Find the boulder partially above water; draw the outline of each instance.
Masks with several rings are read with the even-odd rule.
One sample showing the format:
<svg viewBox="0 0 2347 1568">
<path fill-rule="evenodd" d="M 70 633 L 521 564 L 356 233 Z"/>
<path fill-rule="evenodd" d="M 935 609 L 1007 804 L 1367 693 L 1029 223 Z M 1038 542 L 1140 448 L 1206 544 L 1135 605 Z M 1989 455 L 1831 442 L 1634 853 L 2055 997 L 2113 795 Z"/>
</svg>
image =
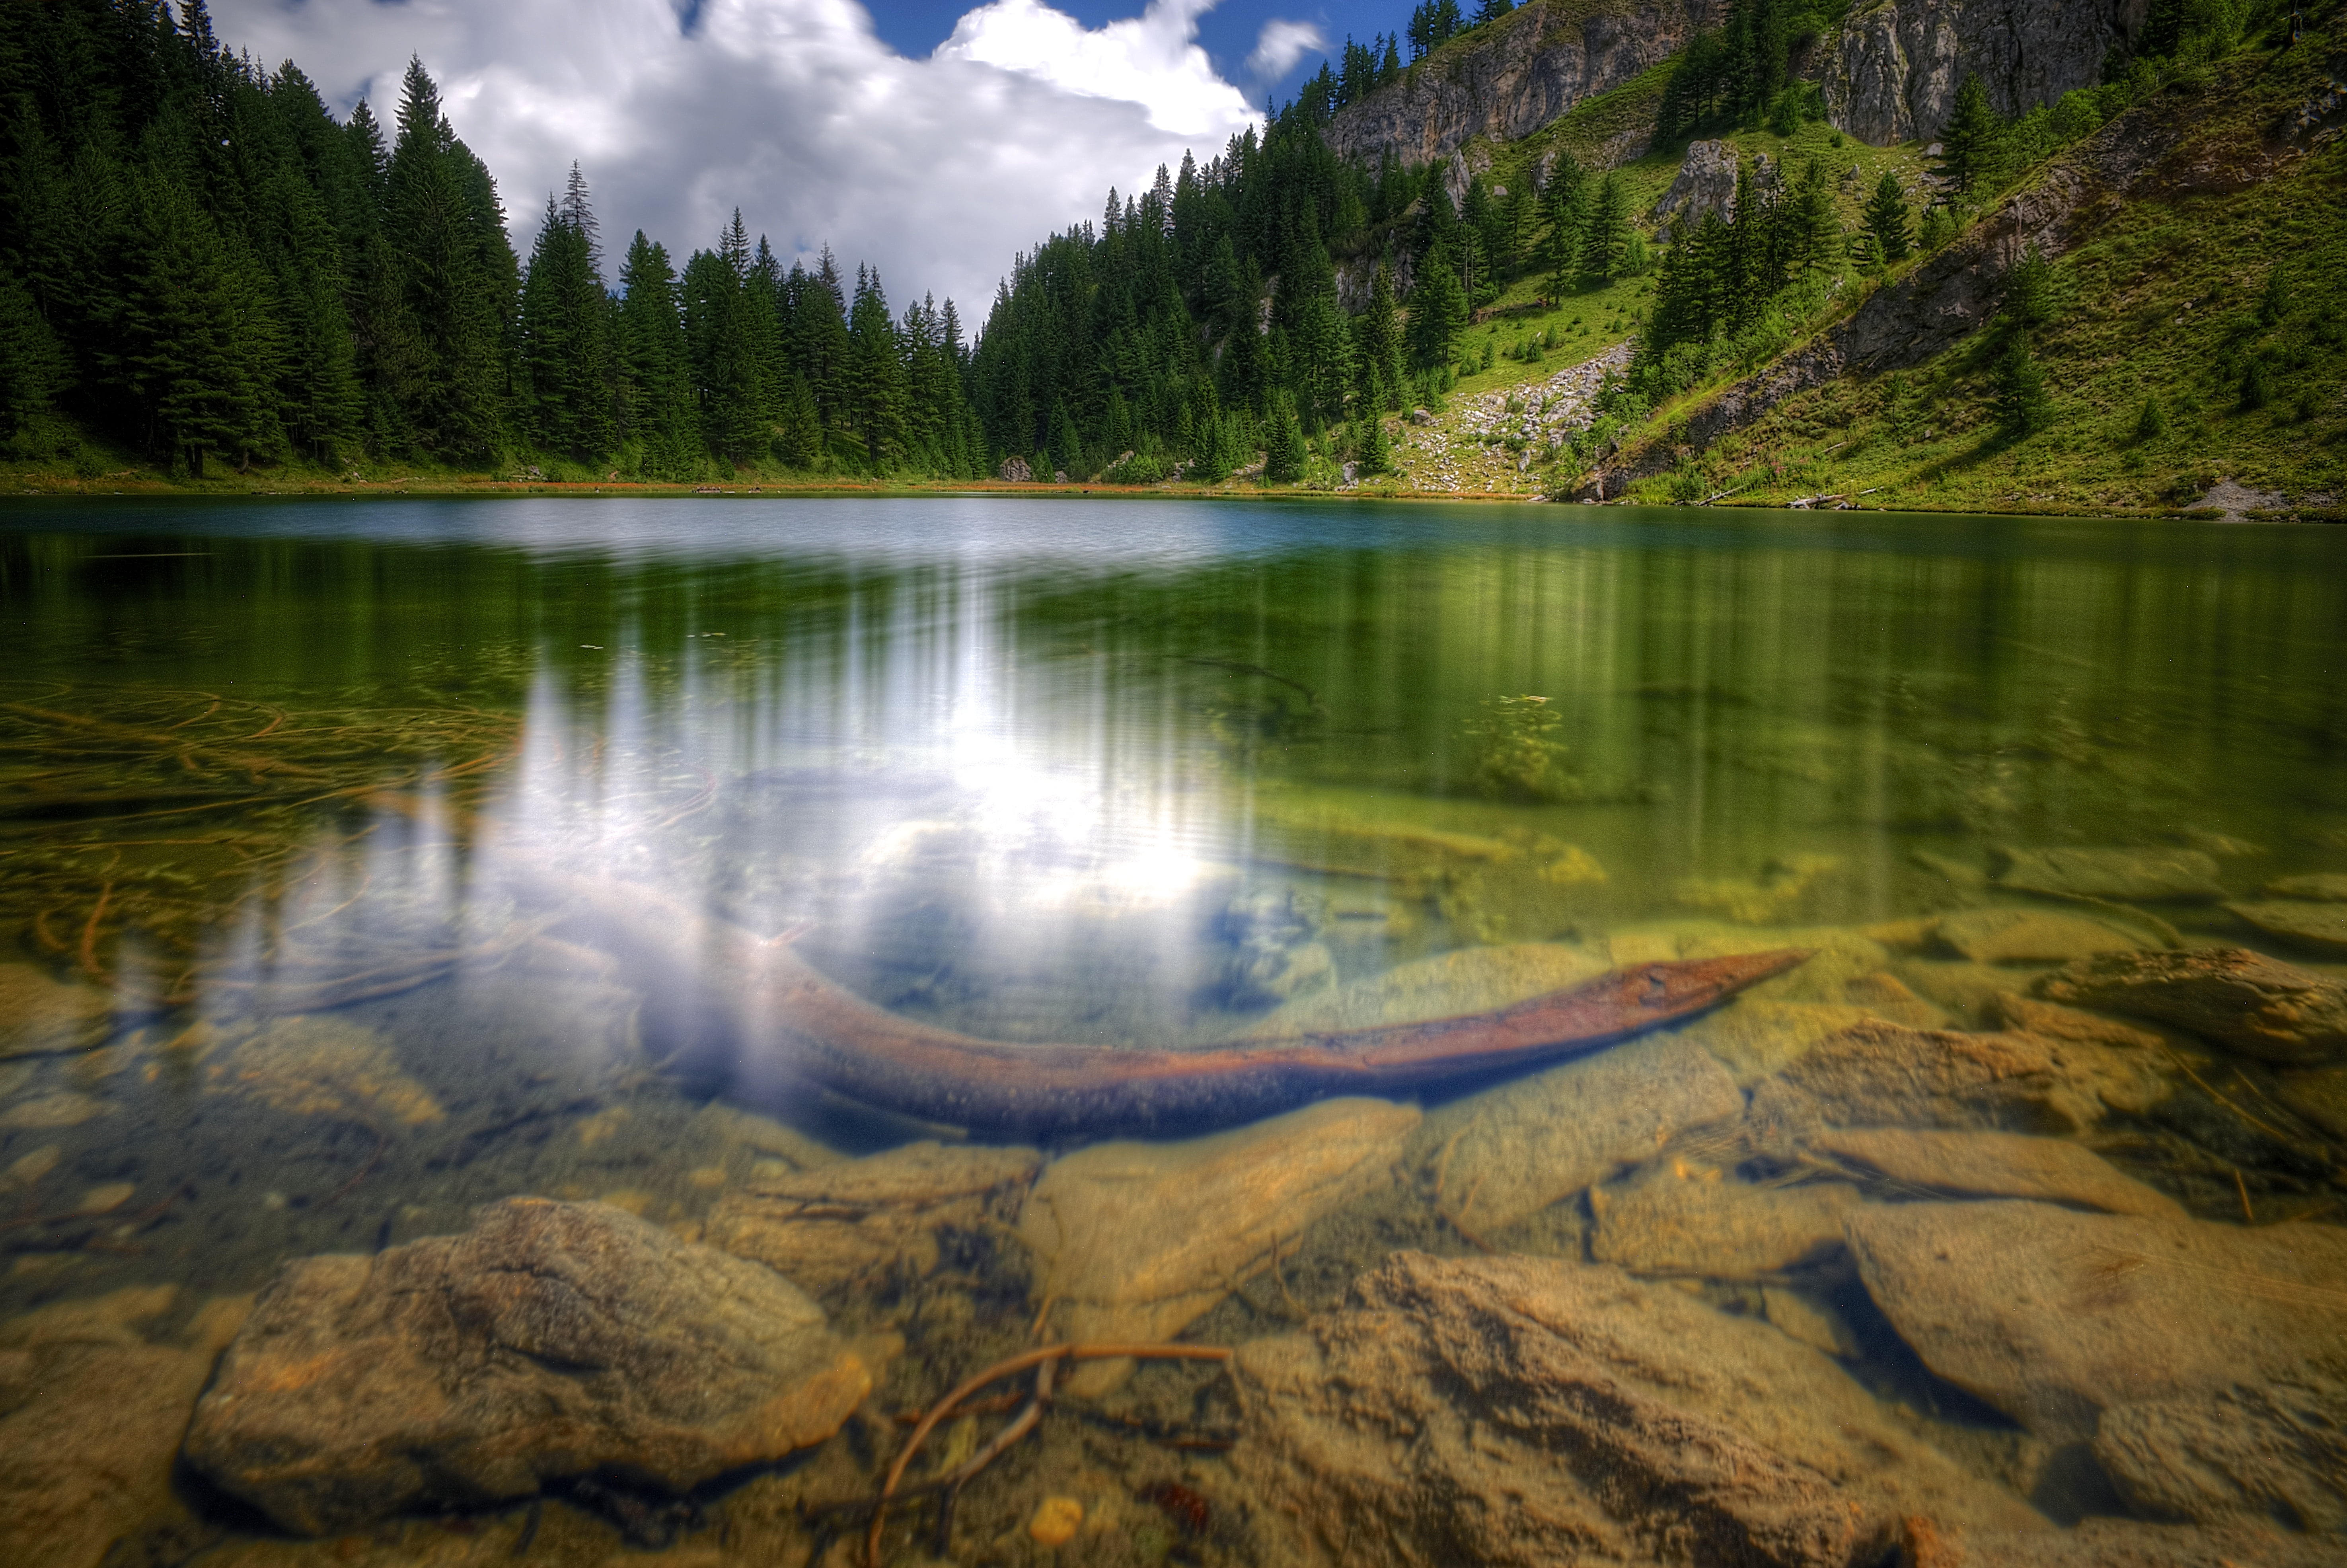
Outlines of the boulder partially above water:
<svg viewBox="0 0 2347 1568">
<path fill-rule="evenodd" d="M 777 1459 L 830 1437 L 871 1389 L 871 1375 L 804 1294 L 762 1266 L 688 1242 L 610 1205 L 518 1198 L 485 1206 L 465 1235 L 427 1238 L 371 1256 L 327 1255 L 292 1262 L 262 1295 L 198 1407 L 183 1453 L 196 1471 L 297 1533 L 323 1534 L 415 1508 L 472 1506 L 533 1494 L 546 1480 L 610 1467 L 668 1487 L 686 1489 L 735 1467 Z"/>
</svg>

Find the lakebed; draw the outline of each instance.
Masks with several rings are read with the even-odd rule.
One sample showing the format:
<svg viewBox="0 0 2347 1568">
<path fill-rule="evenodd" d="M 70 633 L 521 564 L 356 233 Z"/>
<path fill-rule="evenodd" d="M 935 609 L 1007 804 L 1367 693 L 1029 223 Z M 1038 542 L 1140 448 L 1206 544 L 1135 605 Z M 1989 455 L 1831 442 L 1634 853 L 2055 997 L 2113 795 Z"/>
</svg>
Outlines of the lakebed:
<svg viewBox="0 0 2347 1568">
<path fill-rule="evenodd" d="M 6 776 L 0 780 L 0 1510 L 36 1562 L 863 1561 L 870 1504 L 921 1412 L 971 1373 L 1054 1343 L 1228 1349 L 1227 1359 L 1119 1357 L 1027 1368 L 926 1432 L 878 1541 L 887 1561 L 2069 1563 L 2335 1561 L 2347 1517 L 2347 839 L 2346 539 L 2331 531 L 1933 518 L 982 498 L 28 504 L 0 518 Z M 1268 1041 L 1487 1011 L 1625 968 L 1793 948 L 1815 956 L 1693 1022 L 1415 1101 L 1360 1096 L 1153 1141 L 989 1142 L 829 1095 L 743 1041 L 731 949 L 626 951 L 543 893 L 545 867 L 755 934 L 900 1018 L 1017 1046 Z"/>
</svg>

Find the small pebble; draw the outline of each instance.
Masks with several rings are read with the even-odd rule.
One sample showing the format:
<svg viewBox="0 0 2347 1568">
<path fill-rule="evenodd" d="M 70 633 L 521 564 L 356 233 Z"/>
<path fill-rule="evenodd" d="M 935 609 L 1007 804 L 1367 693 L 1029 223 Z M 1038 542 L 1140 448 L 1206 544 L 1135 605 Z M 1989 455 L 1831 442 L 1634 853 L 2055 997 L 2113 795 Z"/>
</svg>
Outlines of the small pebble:
<svg viewBox="0 0 2347 1568">
<path fill-rule="evenodd" d="M 1078 1500 L 1067 1497 L 1049 1497 L 1039 1505 L 1028 1526 L 1028 1533 L 1041 1545 L 1055 1547 L 1064 1544 L 1074 1537 L 1083 1518 L 1083 1506 Z"/>
<path fill-rule="evenodd" d="M 93 1186 L 84 1194 L 76 1207 L 76 1212 L 90 1215 L 108 1214 L 118 1208 L 130 1198 L 135 1190 L 134 1183 L 119 1182 Z"/>
</svg>

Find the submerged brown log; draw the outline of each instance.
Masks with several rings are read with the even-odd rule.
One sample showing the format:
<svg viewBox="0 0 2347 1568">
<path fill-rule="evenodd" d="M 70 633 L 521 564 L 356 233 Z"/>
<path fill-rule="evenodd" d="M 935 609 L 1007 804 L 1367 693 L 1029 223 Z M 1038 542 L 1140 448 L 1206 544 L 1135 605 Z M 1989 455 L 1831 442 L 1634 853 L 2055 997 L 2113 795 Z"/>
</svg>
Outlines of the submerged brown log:
<svg viewBox="0 0 2347 1568">
<path fill-rule="evenodd" d="M 612 946 L 622 961 L 642 967 L 655 987 L 695 975 L 713 978 L 695 989 L 694 1006 L 743 1076 L 798 1079 L 869 1105 L 989 1133 L 1042 1138 L 1200 1129 L 1245 1122 L 1334 1094 L 1398 1094 L 1548 1062 L 1699 1014 L 1746 988 L 1802 964 L 1811 954 L 1799 948 L 1635 967 L 1490 1012 L 1411 1023 L 1174 1050 L 998 1043 L 921 1024 L 883 1010 L 821 975 L 785 945 L 702 914 L 642 886 L 525 867 L 516 876 L 532 895 L 567 906 L 566 924 Z"/>
</svg>

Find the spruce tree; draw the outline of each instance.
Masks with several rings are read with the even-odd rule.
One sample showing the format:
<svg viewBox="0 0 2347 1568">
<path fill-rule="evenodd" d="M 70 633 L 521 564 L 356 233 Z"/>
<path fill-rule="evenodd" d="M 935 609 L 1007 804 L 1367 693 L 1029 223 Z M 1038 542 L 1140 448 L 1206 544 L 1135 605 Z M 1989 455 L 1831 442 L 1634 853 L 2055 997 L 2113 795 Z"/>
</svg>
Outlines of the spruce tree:
<svg viewBox="0 0 2347 1568">
<path fill-rule="evenodd" d="M 867 472 L 890 472 L 903 457 L 907 419 L 907 385 L 904 364 L 877 272 L 860 267 L 847 328 L 846 391 L 854 429 Z"/>
<path fill-rule="evenodd" d="M 1375 274 L 1368 304 L 1354 322 L 1360 376 L 1359 392 L 1372 407 L 1381 404 L 1385 391 L 1399 384 L 1404 369 L 1404 346 L 1394 295 L 1391 263 L 1381 260 Z"/>
<path fill-rule="evenodd" d="M 2019 439 L 2041 431 L 2052 422 L 2052 407 L 2046 393 L 2045 372 L 2033 355 L 2025 335 L 2015 331 L 1996 364 L 1993 377 L 1993 395 L 1999 429 L 2009 438 Z"/>
<path fill-rule="evenodd" d="M 1612 171 L 1600 183 L 1592 202 L 1581 245 L 1579 266 L 1582 277 L 1599 285 L 1610 282 L 1619 273 L 1630 231 L 1628 190 L 1618 171 Z"/>
<path fill-rule="evenodd" d="M 1358 422 L 1355 446 L 1356 474 L 1364 477 L 1387 473 L 1392 469 L 1391 455 L 1379 411 L 1370 410 Z"/>
<path fill-rule="evenodd" d="M 1989 101 L 1985 87 L 1976 74 L 1967 73 L 1958 88 L 1948 121 L 1940 134 L 1941 151 L 1933 169 L 1947 190 L 1956 197 L 1967 197 L 1991 170 L 2003 134 L 2003 124 Z"/>
<path fill-rule="evenodd" d="M 1874 260 L 1886 266 L 1902 260 L 1911 252 L 1909 210 L 1902 184 L 1894 172 L 1885 169 L 1864 210 L 1864 221 Z"/>
<path fill-rule="evenodd" d="M 1409 343 L 1413 361 L 1422 368 L 1435 368 L 1448 364 L 1456 339 L 1468 323 L 1468 304 L 1452 254 L 1444 249 L 1430 252 L 1421 261 L 1409 303 Z"/>
<path fill-rule="evenodd" d="M 1569 152 L 1560 153 L 1541 195 L 1550 225 L 1545 244 L 1550 290 L 1560 294 L 1571 288 L 1579 275 L 1581 253 L 1594 195 L 1586 171 Z"/>
<path fill-rule="evenodd" d="M 1292 398 L 1285 392 L 1275 394 L 1270 422 L 1266 433 L 1265 480 L 1275 483 L 1291 483 L 1303 478 L 1307 458 L 1306 440 Z"/>
<path fill-rule="evenodd" d="M 622 438 L 635 449 L 641 472 L 653 478 L 683 479 L 695 475 L 702 444 L 695 425 L 692 386 L 688 372 L 679 283 L 665 249 L 637 230 L 620 272 L 622 292 L 618 318 L 618 382 Z"/>
</svg>

